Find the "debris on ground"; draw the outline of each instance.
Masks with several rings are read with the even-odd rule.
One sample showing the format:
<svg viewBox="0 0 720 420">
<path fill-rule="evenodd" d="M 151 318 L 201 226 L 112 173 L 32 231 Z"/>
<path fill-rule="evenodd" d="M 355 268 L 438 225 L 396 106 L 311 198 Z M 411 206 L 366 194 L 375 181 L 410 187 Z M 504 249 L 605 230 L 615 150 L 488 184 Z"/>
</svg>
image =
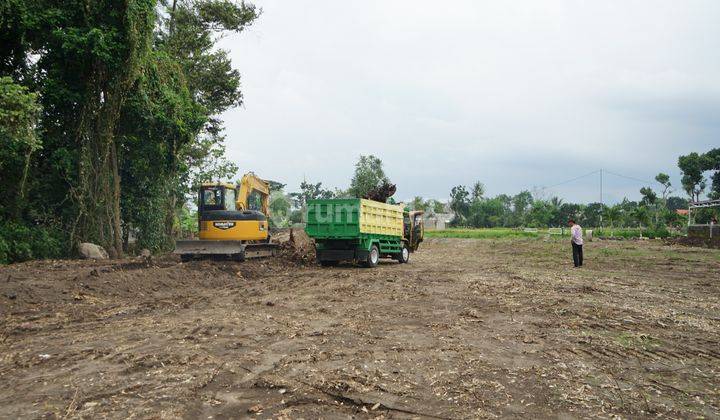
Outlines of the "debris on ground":
<svg viewBox="0 0 720 420">
<path fill-rule="evenodd" d="M 310 264 L 314 263 L 316 259 L 314 241 L 305 232 L 302 228 L 287 228 L 273 235 L 273 242 L 278 243 L 280 250 L 280 256 L 287 260 L 302 264 Z"/>
<path fill-rule="evenodd" d="M 182 263 L 175 257 L 157 256 L 150 265 L 136 259 L 35 261 L 0 267 L 0 418 L 204 418 L 512 418 L 720 418 L 720 318 L 720 250 L 663 245 L 660 241 L 601 241 L 586 245 L 585 268 L 574 271 L 566 241 L 427 239 L 408 265 L 384 260 L 374 271 L 348 265 L 333 269 L 287 261 L 281 257 L 238 262 L 201 260 Z"/>
<path fill-rule="evenodd" d="M 678 245 L 692 247 L 700 247 L 720 249 L 720 237 L 709 238 L 709 237 L 706 238 L 690 236 L 679 236 L 665 239 L 665 243 L 669 245 Z"/>
</svg>

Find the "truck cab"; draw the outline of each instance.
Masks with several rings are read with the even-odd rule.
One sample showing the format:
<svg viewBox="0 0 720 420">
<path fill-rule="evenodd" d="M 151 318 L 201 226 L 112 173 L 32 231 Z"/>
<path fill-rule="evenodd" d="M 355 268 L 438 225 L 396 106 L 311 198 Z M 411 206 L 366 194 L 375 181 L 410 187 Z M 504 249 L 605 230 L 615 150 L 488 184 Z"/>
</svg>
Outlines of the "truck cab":
<svg viewBox="0 0 720 420">
<path fill-rule="evenodd" d="M 405 211 L 403 217 L 404 239 L 410 252 L 415 252 L 424 238 L 424 226 L 423 211 Z"/>
</svg>

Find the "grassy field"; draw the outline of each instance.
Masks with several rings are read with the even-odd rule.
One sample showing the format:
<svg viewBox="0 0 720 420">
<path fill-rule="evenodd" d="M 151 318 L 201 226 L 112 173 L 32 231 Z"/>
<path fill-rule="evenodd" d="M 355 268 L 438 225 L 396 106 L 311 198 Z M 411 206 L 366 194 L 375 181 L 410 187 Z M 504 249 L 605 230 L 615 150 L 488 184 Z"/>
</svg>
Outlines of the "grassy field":
<svg viewBox="0 0 720 420">
<path fill-rule="evenodd" d="M 427 230 L 425 233 L 426 237 L 437 238 L 456 238 L 479 239 L 492 239 L 528 237 L 531 238 L 537 237 L 541 234 L 538 232 L 526 232 L 522 229 L 502 228 L 483 228 L 479 229 L 451 228 L 453 229 L 439 230 Z"/>
<path fill-rule="evenodd" d="M 444 230 L 426 230 L 426 236 L 433 238 L 451 238 L 484 239 L 519 238 L 530 238 L 543 237 L 549 234 L 548 229 L 529 229 L 527 230 L 519 228 L 481 228 L 477 229 L 469 228 L 452 228 Z M 593 237 L 604 238 L 614 237 L 618 238 L 657 237 L 665 237 L 651 230 L 635 228 L 591 228 L 593 231 Z M 569 236 L 569 229 L 565 228 L 562 234 L 554 233 L 552 237 Z M 558 231 L 559 227 L 553 230 Z"/>
</svg>

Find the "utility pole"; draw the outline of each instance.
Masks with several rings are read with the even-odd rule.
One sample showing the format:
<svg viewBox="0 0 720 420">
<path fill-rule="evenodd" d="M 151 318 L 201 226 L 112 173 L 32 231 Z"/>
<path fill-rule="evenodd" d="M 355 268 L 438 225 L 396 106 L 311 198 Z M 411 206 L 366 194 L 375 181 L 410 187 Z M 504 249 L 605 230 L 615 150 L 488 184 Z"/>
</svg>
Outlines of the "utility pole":
<svg viewBox="0 0 720 420">
<path fill-rule="evenodd" d="M 604 208 L 603 199 L 603 170 L 601 167 L 600 172 L 600 205 L 601 203 L 600 211 L 601 209 L 600 218 L 600 228 L 604 227 L 603 226 L 603 215 L 602 213 Z"/>
</svg>

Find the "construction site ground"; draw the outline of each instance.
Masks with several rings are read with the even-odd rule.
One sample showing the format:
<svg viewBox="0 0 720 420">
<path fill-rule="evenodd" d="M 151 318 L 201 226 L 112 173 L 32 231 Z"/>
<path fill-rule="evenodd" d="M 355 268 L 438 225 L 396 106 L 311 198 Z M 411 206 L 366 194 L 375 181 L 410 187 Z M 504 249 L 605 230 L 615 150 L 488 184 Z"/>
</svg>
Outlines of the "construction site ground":
<svg viewBox="0 0 720 420">
<path fill-rule="evenodd" d="M 390 260 L 373 269 L 348 266 L 322 268 L 294 256 L 242 262 L 218 261 L 181 262 L 175 257 L 97 261 L 39 261 L 0 267 L 0 418 L 80 417 L 89 418 L 328 418 L 627 417 L 720 418 L 720 251 L 668 245 L 653 241 L 597 241 L 586 244 L 586 266 L 574 270 L 567 240 L 491 240 L 427 239 L 406 266 Z"/>
</svg>

